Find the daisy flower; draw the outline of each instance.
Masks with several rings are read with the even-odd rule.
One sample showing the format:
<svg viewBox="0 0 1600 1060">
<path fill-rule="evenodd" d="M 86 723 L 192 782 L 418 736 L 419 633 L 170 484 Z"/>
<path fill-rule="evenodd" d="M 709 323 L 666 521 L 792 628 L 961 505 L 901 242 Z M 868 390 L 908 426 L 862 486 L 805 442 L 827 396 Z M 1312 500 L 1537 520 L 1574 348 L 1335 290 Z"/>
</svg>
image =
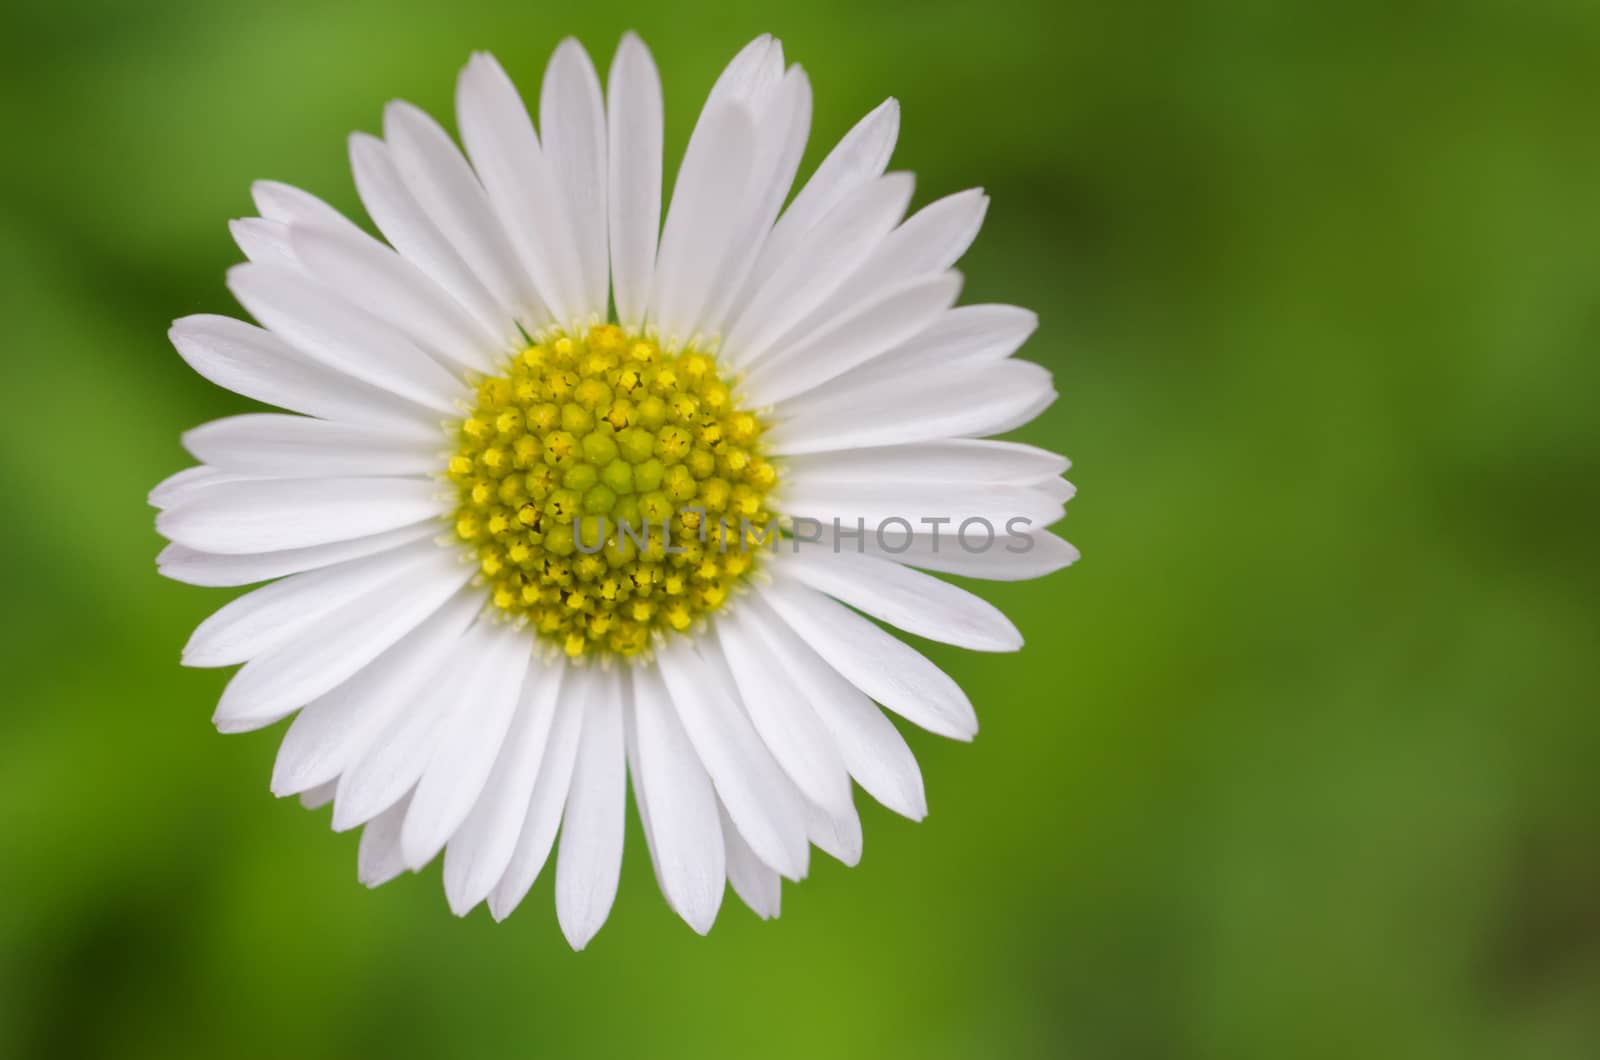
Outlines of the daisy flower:
<svg viewBox="0 0 1600 1060">
<path fill-rule="evenodd" d="M 228 272 L 228 287 L 258 324 L 207 314 L 177 320 L 169 335 L 183 360 L 213 383 L 282 410 L 219 419 L 183 436 L 198 463 L 153 490 L 165 576 L 204 587 L 268 583 L 230 602 L 197 627 L 182 656 L 188 666 L 240 666 L 213 717 L 221 732 L 252 731 L 293 715 L 271 778 L 274 793 L 332 807 L 334 829 L 361 828 L 359 878 L 374 886 L 442 856 L 445 894 L 458 915 L 485 901 L 498 920 L 516 908 L 552 856 L 557 917 L 570 944 L 582 949 L 606 919 L 619 883 L 629 776 L 655 874 L 668 905 L 701 934 L 716 919 L 727 883 L 762 918 L 779 914 L 780 880 L 804 878 L 812 845 L 851 865 L 863 850 L 852 785 L 912 820 L 927 812 L 920 769 L 885 709 L 940 735 L 970 740 L 978 726 L 968 698 L 944 672 L 870 619 L 931 639 L 987 652 L 1017 650 L 1022 638 L 999 610 L 926 571 L 1014 581 L 1065 567 L 1077 553 L 1047 530 L 1070 494 L 1062 456 L 984 437 L 1027 423 L 1055 398 L 1048 372 L 1012 357 L 1036 325 L 1033 313 L 1006 305 L 958 306 L 956 262 L 978 233 L 988 200 L 979 190 L 944 197 L 907 218 L 913 178 L 886 169 L 899 126 L 893 99 L 861 119 L 790 199 L 811 119 L 810 82 L 770 36 L 748 44 L 719 77 L 696 123 L 662 217 L 663 108 L 658 74 L 644 44 L 626 35 L 603 83 L 581 45 L 561 43 L 544 74 L 537 124 L 492 56 L 473 55 L 456 86 L 459 147 L 435 120 L 402 101 L 385 109 L 382 138 L 356 133 L 349 146 L 356 187 L 381 241 L 309 193 L 268 181 L 253 187 L 258 216 L 231 225 L 247 261 Z"/>
</svg>

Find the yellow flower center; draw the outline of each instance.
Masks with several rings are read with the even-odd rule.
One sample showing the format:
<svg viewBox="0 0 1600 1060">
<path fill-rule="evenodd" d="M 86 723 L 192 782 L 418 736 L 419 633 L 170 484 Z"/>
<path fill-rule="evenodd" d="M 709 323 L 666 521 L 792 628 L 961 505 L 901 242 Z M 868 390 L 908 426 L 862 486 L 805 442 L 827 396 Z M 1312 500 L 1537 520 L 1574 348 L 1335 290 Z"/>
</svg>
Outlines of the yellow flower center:
<svg viewBox="0 0 1600 1060">
<path fill-rule="evenodd" d="M 485 379 L 478 387 L 476 407 L 459 428 L 457 449 L 446 471 L 459 490 L 454 532 L 473 551 L 495 606 L 557 643 L 571 657 L 605 652 L 629 657 L 647 648 L 655 632 L 683 631 L 720 605 L 750 571 L 778 528 L 765 503 L 778 475 L 759 447 L 764 423 L 738 406 L 713 357 L 690 348 L 672 355 L 648 338 L 628 335 L 614 325 L 599 325 L 579 337 L 551 331 L 515 357 L 503 375 Z"/>
</svg>

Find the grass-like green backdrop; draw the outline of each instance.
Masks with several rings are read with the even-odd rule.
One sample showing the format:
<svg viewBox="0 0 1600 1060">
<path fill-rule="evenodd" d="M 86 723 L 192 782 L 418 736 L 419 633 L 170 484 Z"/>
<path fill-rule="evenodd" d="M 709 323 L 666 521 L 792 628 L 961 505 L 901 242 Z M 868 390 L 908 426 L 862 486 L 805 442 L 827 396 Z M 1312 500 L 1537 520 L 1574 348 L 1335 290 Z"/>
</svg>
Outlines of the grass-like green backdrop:
<svg viewBox="0 0 1600 1060">
<path fill-rule="evenodd" d="M 1597 363 L 1600 307 L 1600 10 L 1577 2 L 1108 4 L 949 0 L 879 4 L 404 2 L 242 4 L 9 0 L 0 14 L 0 337 L 4 699 L 0 733 L 0 1057 L 611 1057 L 1574 1058 L 1600 1056 L 1600 714 L 1596 710 Z M 378 128 L 383 102 L 400 95 L 450 119 L 455 74 L 472 49 L 493 49 L 531 97 L 556 41 L 576 33 L 602 64 L 630 26 L 653 47 L 667 91 L 669 165 L 721 64 L 755 33 L 772 30 L 812 75 L 817 106 L 806 170 L 858 116 L 892 93 L 905 107 L 897 166 L 918 173 L 918 203 L 979 183 L 994 196 L 986 232 L 963 263 L 967 299 L 1034 306 L 1043 325 L 1024 353 L 1054 370 L 1062 400 L 1017 437 L 1070 453 L 1080 493 L 1062 530 L 1086 558 L 1050 580 L 981 589 L 1014 616 L 1029 641 L 1017 657 L 930 649 L 977 702 L 984 729 L 971 747 L 916 734 L 932 815 L 915 826 L 862 799 L 867 853 L 854 871 L 822 857 L 767 925 L 730 898 L 710 938 L 695 937 L 658 897 L 634 822 L 612 920 L 588 951 L 574 956 L 557 933 L 548 875 L 507 924 L 449 915 L 436 868 L 369 893 L 355 882 L 355 839 L 266 789 L 278 731 L 224 739 L 207 721 L 226 674 L 177 666 L 189 629 L 230 595 L 160 581 L 147 488 L 184 464 L 179 431 L 247 406 L 187 371 L 164 338 L 174 316 L 236 311 L 222 283 L 252 178 L 300 183 L 361 217 L 346 165 L 345 133 Z"/>
</svg>

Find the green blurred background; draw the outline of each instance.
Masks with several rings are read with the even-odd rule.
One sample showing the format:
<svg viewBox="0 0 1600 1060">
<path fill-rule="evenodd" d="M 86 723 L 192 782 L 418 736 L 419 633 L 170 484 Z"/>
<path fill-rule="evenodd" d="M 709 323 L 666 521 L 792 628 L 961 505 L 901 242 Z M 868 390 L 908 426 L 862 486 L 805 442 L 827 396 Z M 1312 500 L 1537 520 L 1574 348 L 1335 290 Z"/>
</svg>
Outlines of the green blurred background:
<svg viewBox="0 0 1600 1060">
<path fill-rule="evenodd" d="M 1044 2 L 544 5 L 481 2 L 239 5 L 8 0 L 0 17 L 5 158 L 0 168 L 0 261 L 6 413 L 0 420 L 7 708 L 0 712 L 0 1057 L 684 1056 L 1577 1058 L 1600 1056 L 1600 718 L 1596 714 L 1596 340 L 1600 335 L 1600 9 L 1582 2 L 1093 4 Z M 246 405 L 188 372 L 164 340 L 172 317 L 235 310 L 221 282 L 252 178 L 286 179 L 360 215 L 345 162 L 344 134 L 378 127 L 384 101 L 406 96 L 449 120 L 455 73 L 473 48 L 493 49 L 531 97 L 555 42 L 576 33 L 604 64 L 629 26 L 652 45 L 667 89 L 670 163 L 720 65 L 758 31 L 778 33 L 817 89 L 810 168 L 859 115 L 891 93 L 905 104 L 897 166 L 919 174 L 919 202 L 980 183 L 995 197 L 986 232 L 965 260 L 967 301 L 1010 300 L 1039 309 L 1043 327 L 1025 352 L 1055 370 L 1062 400 L 1017 436 L 1070 453 L 1081 493 L 1064 528 L 1086 559 L 1045 582 L 984 587 L 1028 636 L 1020 657 L 931 649 L 978 703 L 985 728 L 972 747 L 914 734 L 933 813 L 915 826 L 861 799 L 867 854 L 854 871 L 821 857 L 768 925 L 729 898 L 710 938 L 696 938 L 659 899 L 634 823 L 614 915 L 589 951 L 574 956 L 557 933 L 548 875 L 508 923 L 449 915 L 436 868 L 369 893 L 355 881 L 355 839 L 266 789 L 278 731 L 223 739 L 207 722 L 226 673 L 180 669 L 177 654 L 194 624 L 231 594 L 161 582 L 146 489 L 185 463 L 178 432 Z"/>
</svg>

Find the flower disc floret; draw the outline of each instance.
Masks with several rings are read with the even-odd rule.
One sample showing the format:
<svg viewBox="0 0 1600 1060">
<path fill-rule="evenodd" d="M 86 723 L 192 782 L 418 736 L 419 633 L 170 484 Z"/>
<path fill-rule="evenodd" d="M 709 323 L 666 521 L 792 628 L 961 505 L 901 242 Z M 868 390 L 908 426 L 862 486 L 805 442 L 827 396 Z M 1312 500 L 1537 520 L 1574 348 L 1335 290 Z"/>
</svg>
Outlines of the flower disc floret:
<svg viewBox="0 0 1600 1060">
<path fill-rule="evenodd" d="M 453 532 L 472 551 L 495 606 L 556 643 L 571 657 L 595 654 L 636 655 L 657 635 L 684 631 L 722 605 L 754 567 L 777 525 L 767 503 L 778 474 L 759 446 L 764 425 L 757 415 L 739 407 L 713 356 L 693 349 L 667 353 L 654 341 L 607 324 L 578 335 L 550 331 L 515 356 L 502 374 L 478 382 L 475 407 L 459 427 L 446 474 L 460 492 Z"/>
</svg>

